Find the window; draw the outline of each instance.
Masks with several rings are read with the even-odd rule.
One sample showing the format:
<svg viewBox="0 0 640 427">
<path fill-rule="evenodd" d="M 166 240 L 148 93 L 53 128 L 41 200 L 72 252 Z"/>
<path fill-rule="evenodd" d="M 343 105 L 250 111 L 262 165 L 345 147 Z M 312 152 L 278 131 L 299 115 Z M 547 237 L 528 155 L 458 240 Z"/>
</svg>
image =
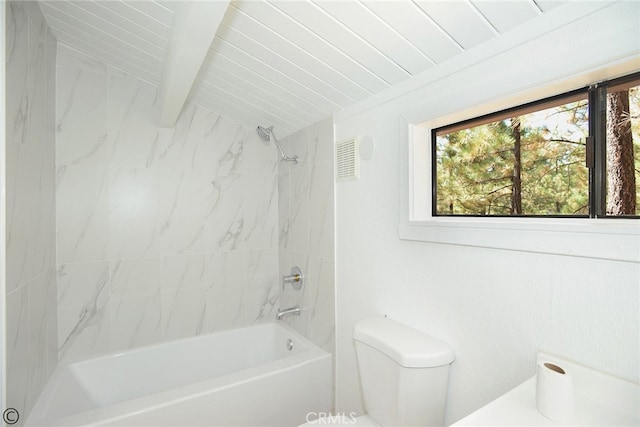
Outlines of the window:
<svg viewBox="0 0 640 427">
<path fill-rule="evenodd" d="M 432 216 L 521 216 L 546 217 L 638 217 L 640 200 L 640 73 L 587 88 L 434 129 L 431 133 L 432 163 Z"/>
</svg>

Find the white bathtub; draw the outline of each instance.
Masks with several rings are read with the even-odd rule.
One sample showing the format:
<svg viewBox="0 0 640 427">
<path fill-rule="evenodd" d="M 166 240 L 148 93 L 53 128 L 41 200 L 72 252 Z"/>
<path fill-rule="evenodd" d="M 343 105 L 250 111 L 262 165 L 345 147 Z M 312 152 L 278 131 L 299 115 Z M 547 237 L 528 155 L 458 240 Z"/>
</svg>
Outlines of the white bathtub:
<svg viewBox="0 0 640 427">
<path fill-rule="evenodd" d="M 58 367 L 43 391 L 26 424 L 53 426 L 105 425 L 240 426 L 296 426 L 305 422 L 308 412 L 329 412 L 331 408 L 332 379 L 331 356 L 295 332 L 279 324 L 265 324 L 252 327 L 174 341 Z M 293 350 L 288 349 L 288 340 L 293 342 Z"/>
</svg>

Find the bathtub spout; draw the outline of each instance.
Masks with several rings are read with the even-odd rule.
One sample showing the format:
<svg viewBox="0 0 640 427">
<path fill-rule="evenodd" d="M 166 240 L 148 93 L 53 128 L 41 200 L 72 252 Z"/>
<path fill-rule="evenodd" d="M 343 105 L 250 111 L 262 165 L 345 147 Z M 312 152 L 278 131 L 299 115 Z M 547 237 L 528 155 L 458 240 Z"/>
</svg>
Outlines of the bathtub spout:
<svg viewBox="0 0 640 427">
<path fill-rule="evenodd" d="M 278 308 L 278 312 L 276 316 L 276 320 L 281 320 L 284 316 L 291 315 L 295 315 L 299 316 L 301 312 L 301 309 L 298 304 L 293 307 L 282 310 Z"/>
</svg>

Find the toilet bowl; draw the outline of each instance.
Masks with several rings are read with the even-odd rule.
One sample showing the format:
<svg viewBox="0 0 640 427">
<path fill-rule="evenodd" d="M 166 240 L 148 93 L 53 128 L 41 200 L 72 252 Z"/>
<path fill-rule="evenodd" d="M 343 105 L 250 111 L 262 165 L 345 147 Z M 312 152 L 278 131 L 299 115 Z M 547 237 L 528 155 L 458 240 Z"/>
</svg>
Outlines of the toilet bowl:
<svg viewBox="0 0 640 427">
<path fill-rule="evenodd" d="M 385 427 L 408 426 L 436 426 L 443 425 L 448 381 L 449 365 L 454 361 L 454 353 L 452 348 L 443 342 L 414 329 L 384 317 L 374 317 L 359 321 L 354 329 L 354 339 L 366 415 L 357 418 L 349 417 L 333 417 L 321 418 L 302 425 L 305 426 L 381 426 Z"/>
</svg>

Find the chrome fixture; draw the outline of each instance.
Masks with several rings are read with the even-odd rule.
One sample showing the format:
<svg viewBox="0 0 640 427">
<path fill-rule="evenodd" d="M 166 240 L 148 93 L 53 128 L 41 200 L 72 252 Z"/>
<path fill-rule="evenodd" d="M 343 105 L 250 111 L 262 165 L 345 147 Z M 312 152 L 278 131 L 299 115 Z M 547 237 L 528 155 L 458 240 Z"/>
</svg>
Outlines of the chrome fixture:
<svg viewBox="0 0 640 427">
<path fill-rule="evenodd" d="M 293 350 L 294 346 L 294 344 L 292 340 L 290 339 L 288 339 L 286 345 L 288 351 L 289 351 Z"/>
<path fill-rule="evenodd" d="M 300 290 L 303 285 L 304 281 L 304 277 L 302 274 L 302 272 L 298 266 L 292 267 L 289 275 L 283 275 L 283 290 L 285 285 L 290 283 L 295 290 Z"/>
<path fill-rule="evenodd" d="M 257 132 L 258 136 L 267 144 L 270 140 L 272 136 L 275 143 L 280 152 L 281 157 L 280 161 L 290 161 L 296 164 L 298 163 L 298 155 L 290 156 L 286 156 L 277 140 L 273 131 L 273 126 L 266 128 L 261 126 L 257 126 Z"/>
<path fill-rule="evenodd" d="M 301 312 L 301 309 L 298 304 L 293 307 L 282 310 L 278 308 L 278 312 L 276 316 L 276 320 L 281 320 L 284 316 L 293 315 L 299 316 Z"/>
</svg>

